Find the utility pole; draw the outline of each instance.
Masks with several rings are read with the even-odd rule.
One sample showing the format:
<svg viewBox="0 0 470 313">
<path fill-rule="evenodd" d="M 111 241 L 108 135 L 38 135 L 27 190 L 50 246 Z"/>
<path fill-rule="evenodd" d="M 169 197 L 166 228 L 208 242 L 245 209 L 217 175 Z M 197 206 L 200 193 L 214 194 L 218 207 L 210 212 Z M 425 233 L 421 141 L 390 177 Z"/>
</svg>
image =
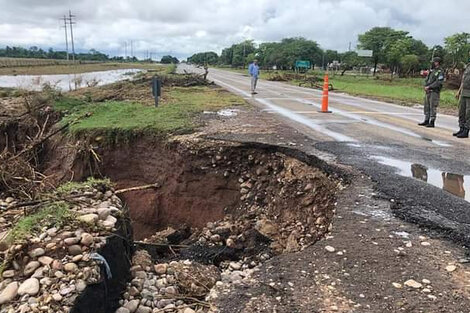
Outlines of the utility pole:
<svg viewBox="0 0 470 313">
<path fill-rule="evenodd" d="M 351 42 L 349 42 L 349 47 L 348 51 L 351 51 Z"/>
<path fill-rule="evenodd" d="M 75 53 L 74 46 L 73 29 L 73 24 L 75 24 L 77 23 L 73 21 L 73 18 L 76 16 L 71 14 L 71 10 L 69 10 L 69 15 L 68 19 L 70 27 L 71 36 L 72 50 L 72 59 L 74 64 L 75 62 Z"/>
<path fill-rule="evenodd" d="M 131 53 L 131 58 L 135 57 L 134 56 L 133 49 L 133 42 L 131 39 L 130 43 Z"/>
<path fill-rule="evenodd" d="M 69 56 L 68 41 L 67 24 L 67 19 L 65 15 L 63 17 L 64 26 L 63 26 L 65 30 L 65 35 L 66 51 L 66 56 L 68 62 L 69 60 Z"/>
<path fill-rule="evenodd" d="M 246 41 L 244 41 L 243 44 L 243 69 L 245 69 L 245 62 L 246 46 Z"/>
<path fill-rule="evenodd" d="M 126 60 L 128 55 L 127 52 L 127 42 L 126 40 L 124 44 L 125 46 L 125 58 Z"/>
</svg>

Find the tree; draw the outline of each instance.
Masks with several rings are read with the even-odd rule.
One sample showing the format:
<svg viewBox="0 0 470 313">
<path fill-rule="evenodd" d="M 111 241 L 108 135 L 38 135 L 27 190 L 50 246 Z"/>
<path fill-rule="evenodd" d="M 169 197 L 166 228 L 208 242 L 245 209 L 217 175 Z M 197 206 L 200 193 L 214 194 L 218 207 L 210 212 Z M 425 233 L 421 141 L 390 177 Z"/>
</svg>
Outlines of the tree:
<svg viewBox="0 0 470 313">
<path fill-rule="evenodd" d="M 445 38 L 444 40 L 445 44 L 445 48 L 447 53 L 451 60 L 451 67 L 455 68 L 467 63 L 468 55 L 470 48 L 470 33 L 461 32 L 463 33 L 458 33 Z"/>
<path fill-rule="evenodd" d="M 331 63 L 334 61 L 338 61 L 340 60 L 340 56 L 338 52 L 335 50 L 326 50 L 324 54 L 324 63 L 325 67 L 326 65 Z"/>
<path fill-rule="evenodd" d="M 406 38 L 409 32 L 403 31 L 398 31 L 388 27 L 374 27 L 365 33 L 358 36 L 359 48 L 373 51 L 374 76 L 376 72 L 377 66 L 380 62 L 385 62 L 387 57 L 387 53 L 390 48 L 391 44 L 397 40 Z"/>
<path fill-rule="evenodd" d="M 200 52 L 202 53 L 197 53 L 193 55 L 187 59 L 188 61 L 189 62 L 202 65 L 204 64 L 208 64 L 213 65 L 218 63 L 218 59 L 219 59 L 218 55 L 214 52 Z"/>
<path fill-rule="evenodd" d="M 350 51 L 340 54 L 341 68 L 342 71 L 341 76 L 343 76 L 345 72 L 363 64 L 364 62 L 358 55 L 355 51 Z"/>
<path fill-rule="evenodd" d="M 247 56 L 253 53 L 255 53 L 256 49 L 256 48 L 253 41 L 251 40 L 247 40 L 232 46 L 233 55 L 232 56 L 232 61 L 231 65 L 237 67 L 244 66 L 248 63 L 247 58 Z"/>
<path fill-rule="evenodd" d="M 175 64 L 179 63 L 179 60 L 177 58 L 170 55 L 166 55 L 162 57 L 160 63 L 165 64 Z"/>
<path fill-rule="evenodd" d="M 405 55 L 401 58 L 400 63 L 405 74 L 405 75 L 409 75 L 411 72 L 419 70 L 420 61 L 418 56 L 413 54 L 407 54 L 409 55 Z"/>
<path fill-rule="evenodd" d="M 230 65 L 232 64 L 233 52 L 233 48 L 231 47 L 229 48 L 227 48 L 223 49 L 221 55 L 219 59 L 219 63 L 221 64 Z"/>
<path fill-rule="evenodd" d="M 286 38 L 281 41 L 281 49 L 283 56 L 283 66 L 287 68 L 294 68 L 296 60 L 307 60 L 314 64 L 318 65 L 322 65 L 323 52 L 315 41 L 308 40 L 302 37 L 295 37 L 293 38 Z"/>
<path fill-rule="evenodd" d="M 4 49 L 0 49 L 0 57 L 26 58 L 54 59 L 66 59 L 67 55 L 66 51 L 56 51 L 50 48 L 46 51 L 36 46 L 33 46 L 28 49 L 21 47 L 10 47 L 8 46 Z M 104 61 L 109 60 L 109 56 L 98 51 L 92 48 L 89 53 L 81 53 L 76 55 L 76 60 L 93 60 Z"/>
<path fill-rule="evenodd" d="M 400 72 L 401 63 L 403 56 L 411 54 L 412 40 L 411 38 L 405 38 L 394 41 L 396 42 L 391 43 L 386 55 L 386 59 L 392 71 L 392 75 L 395 72 Z"/>
<path fill-rule="evenodd" d="M 417 40 L 412 38 L 411 41 L 411 46 L 410 50 L 411 54 L 416 55 L 418 58 L 419 63 L 418 66 L 421 69 L 427 68 L 431 57 L 430 51 L 427 45 L 422 42 L 421 40 Z"/>
</svg>

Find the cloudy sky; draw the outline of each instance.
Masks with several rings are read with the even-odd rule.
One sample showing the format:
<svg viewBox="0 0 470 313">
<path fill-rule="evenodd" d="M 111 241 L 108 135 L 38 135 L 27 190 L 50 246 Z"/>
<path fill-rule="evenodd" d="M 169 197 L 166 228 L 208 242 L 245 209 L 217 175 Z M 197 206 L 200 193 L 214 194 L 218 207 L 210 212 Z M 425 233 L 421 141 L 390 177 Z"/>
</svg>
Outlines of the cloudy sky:
<svg viewBox="0 0 470 313">
<path fill-rule="evenodd" d="M 71 9 L 76 16 L 75 39 L 77 49 L 84 51 L 92 48 L 114 55 L 124 55 L 125 42 L 130 43 L 132 39 L 136 57 L 143 57 L 147 50 L 159 56 L 169 53 L 182 58 L 195 52 L 209 50 L 220 52 L 222 48 L 245 39 L 253 39 L 257 42 L 279 40 L 285 37 L 302 36 L 316 41 L 324 48 L 346 51 L 350 41 L 355 48 L 357 35 L 375 26 L 386 26 L 409 31 L 415 38 L 423 40 L 427 45 L 442 44 L 443 37 L 462 31 L 470 32 L 470 1 L 465 0 L 328 0 L 143 0 L 0 0 L 0 46 L 13 45 L 28 47 L 34 45 L 44 48 L 65 49 L 64 32 L 59 19 Z"/>
</svg>

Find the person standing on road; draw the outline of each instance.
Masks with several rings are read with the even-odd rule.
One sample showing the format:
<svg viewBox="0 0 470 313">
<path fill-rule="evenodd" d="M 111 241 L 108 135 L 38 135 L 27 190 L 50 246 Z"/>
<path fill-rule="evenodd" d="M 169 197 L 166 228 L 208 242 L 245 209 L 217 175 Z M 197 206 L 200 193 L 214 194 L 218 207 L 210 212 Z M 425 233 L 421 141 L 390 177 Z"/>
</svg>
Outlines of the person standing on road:
<svg viewBox="0 0 470 313">
<path fill-rule="evenodd" d="M 444 79 L 444 73 L 441 67 L 441 58 L 435 57 L 433 60 L 432 68 L 426 77 L 424 91 L 425 89 L 424 110 L 425 120 L 421 123 L 418 124 L 418 125 L 432 128 L 435 127 L 435 122 L 437 114 L 437 108 L 439 104 L 440 96 L 440 91 L 441 91 Z"/>
<path fill-rule="evenodd" d="M 469 55 L 468 64 L 467 64 L 462 77 L 462 82 L 460 87 L 456 95 L 456 98 L 459 99 L 459 124 L 460 130 L 452 134 L 458 138 L 469 138 L 470 122 L 470 52 Z"/>
<path fill-rule="evenodd" d="M 259 68 L 257 60 L 254 60 L 249 66 L 249 73 L 251 77 L 251 94 L 257 94 L 256 89 L 258 79 L 259 75 Z"/>
</svg>

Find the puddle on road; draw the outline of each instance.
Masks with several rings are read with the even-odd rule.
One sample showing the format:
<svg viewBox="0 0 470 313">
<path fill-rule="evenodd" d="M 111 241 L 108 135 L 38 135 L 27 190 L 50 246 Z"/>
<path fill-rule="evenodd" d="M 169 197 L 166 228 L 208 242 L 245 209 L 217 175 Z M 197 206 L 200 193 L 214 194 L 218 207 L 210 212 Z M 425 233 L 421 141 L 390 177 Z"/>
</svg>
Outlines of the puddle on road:
<svg viewBox="0 0 470 313">
<path fill-rule="evenodd" d="M 415 178 L 442 189 L 454 195 L 464 199 L 470 202 L 470 192 L 465 192 L 470 190 L 470 176 L 446 172 L 441 171 L 437 169 L 429 168 L 423 165 L 406 161 L 380 156 L 372 156 L 371 158 L 376 160 L 381 164 L 391 166 L 399 170 L 397 174 L 402 176 Z"/>
<path fill-rule="evenodd" d="M 122 80 L 131 78 L 137 73 L 143 71 L 138 69 L 119 69 L 117 70 L 91 72 L 76 74 L 41 75 L 18 75 L 14 76 L 10 75 L 0 75 L 0 87 L 18 88 L 22 89 L 38 91 L 42 89 L 44 84 L 49 84 L 58 88 L 63 91 L 68 91 L 89 86 L 110 84 Z"/>
</svg>

